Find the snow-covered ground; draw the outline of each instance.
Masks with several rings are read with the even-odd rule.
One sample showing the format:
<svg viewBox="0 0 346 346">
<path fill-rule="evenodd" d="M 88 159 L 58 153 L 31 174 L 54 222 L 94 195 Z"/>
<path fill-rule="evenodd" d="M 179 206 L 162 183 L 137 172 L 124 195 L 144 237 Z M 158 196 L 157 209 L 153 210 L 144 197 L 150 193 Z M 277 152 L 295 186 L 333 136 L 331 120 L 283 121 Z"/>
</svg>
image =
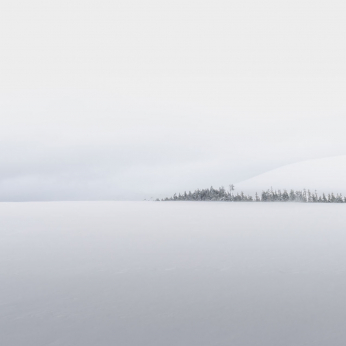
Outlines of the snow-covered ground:
<svg viewBox="0 0 346 346">
<path fill-rule="evenodd" d="M 256 191 L 260 193 L 263 190 L 267 190 L 271 188 L 276 189 L 297 189 L 295 190 L 310 189 L 313 193 L 316 189 L 319 194 L 324 192 L 329 193 L 333 192 L 346 194 L 346 156 L 337 156 L 320 159 L 309 160 L 288 165 L 272 170 L 242 182 L 236 185 L 236 191 L 243 191 L 249 193 Z"/>
<path fill-rule="evenodd" d="M 303 346 L 346 345 L 346 221 L 345 204 L 185 202 L 49 202 L 45 203 L 0 203 L 0 344 L 6 346 L 206 346 L 214 345 L 229 346 Z"/>
</svg>

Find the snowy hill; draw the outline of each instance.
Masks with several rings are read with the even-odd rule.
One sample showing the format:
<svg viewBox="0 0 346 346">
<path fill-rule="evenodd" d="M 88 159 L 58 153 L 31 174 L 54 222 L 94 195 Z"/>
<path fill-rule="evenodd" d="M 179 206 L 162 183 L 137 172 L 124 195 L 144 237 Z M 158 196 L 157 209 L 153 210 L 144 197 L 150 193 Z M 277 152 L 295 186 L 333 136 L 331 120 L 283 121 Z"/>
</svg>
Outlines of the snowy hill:
<svg viewBox="0 0 346 346">
<path fill-rule="evenodd" d="M 317 190 L 318 193 L 327 192 L 341 193 L 346 194 L 346 155 L 305 161 L 284 166 L 267 172 L 244 181 L 235 185 L 235 192 L 243 191 L 249 193 L 260 192 L 271 188 L 276 189 L 297 189 L 301 190 L 305 188 L 313 191 Z"/>
</svg>

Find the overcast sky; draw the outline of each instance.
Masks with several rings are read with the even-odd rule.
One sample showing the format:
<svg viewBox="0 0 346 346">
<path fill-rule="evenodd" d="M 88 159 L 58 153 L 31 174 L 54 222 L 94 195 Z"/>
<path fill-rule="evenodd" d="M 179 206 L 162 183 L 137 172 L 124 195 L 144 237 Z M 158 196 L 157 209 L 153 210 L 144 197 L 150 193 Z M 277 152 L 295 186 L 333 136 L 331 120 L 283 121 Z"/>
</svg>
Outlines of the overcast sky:
<svg viewBox="0 0 346 346">
<path fill-rule="evenodd" d="M 346 3 L 342 1 L 257 1 L 253 0 L 225 1 L 186 0 L 164 1 L 140 0 L 84 1 L 29 1 L 3 0 L 0 6 L 0 200 L 47 200 L 138 199 L 161 197 L 185 190 L 236 183 L 282 165 L 308 159 L 345 154 L 346 146 L 345 126 L 346 122 Z"/>
</svg>

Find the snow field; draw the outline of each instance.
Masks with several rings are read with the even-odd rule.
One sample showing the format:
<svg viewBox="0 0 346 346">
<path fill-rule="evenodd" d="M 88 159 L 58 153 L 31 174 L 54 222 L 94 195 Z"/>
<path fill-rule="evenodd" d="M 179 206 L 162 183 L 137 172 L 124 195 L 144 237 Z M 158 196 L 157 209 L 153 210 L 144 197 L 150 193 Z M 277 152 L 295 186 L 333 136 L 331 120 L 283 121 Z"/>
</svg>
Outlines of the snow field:
<svg viewBox="0 0 346 346">
<path fill-rule="evenodd" d="M 344 204 L 176 202 L 47 202 L 43 203 L 0 203 L 0 343 L 7 346 L 102 346 L 117 345 L 126 346 L 147 345 L 156 346 L 264 345 L 269 346 L 344 345 L 346 341 L 344 323 L 346 319 L 345 291 L 346 287 L 346 215 Z"/>
</svg>

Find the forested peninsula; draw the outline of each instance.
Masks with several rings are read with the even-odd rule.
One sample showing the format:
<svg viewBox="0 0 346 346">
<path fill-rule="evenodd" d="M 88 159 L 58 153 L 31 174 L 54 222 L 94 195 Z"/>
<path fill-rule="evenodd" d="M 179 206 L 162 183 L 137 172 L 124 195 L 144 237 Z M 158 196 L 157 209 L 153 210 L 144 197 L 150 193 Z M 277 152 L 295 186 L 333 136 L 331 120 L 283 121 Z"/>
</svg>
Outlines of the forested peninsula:
<svg viewBox="0 0 346 346">
<path fill-rule="evenodd" d="M 193 192 L 192 191 L 176 194 L 171 197 L 161 199 L 156 199 L 156 201 L 213 201 L 236 202 L 292 202 L 315 203 L 346 203 L 346 197 L 344 197 L 340 194 L 329 193 L 327 194 L 323 193 L 319 195 L 316 191 L 312 192 L 309 190 L 295 190 L 291 189 L 290 191 L 284 190 L 277 190 L 269 189 L 258 194 L 257 191 L 254 196 L 248 195 L 241 192 L 234 192 L 234 185 L 230 185 L 229 190 L 227 190 L 223 187 L 216 189 L 212 187 L 203 190 L 198 189 Z"/>
</svg>

